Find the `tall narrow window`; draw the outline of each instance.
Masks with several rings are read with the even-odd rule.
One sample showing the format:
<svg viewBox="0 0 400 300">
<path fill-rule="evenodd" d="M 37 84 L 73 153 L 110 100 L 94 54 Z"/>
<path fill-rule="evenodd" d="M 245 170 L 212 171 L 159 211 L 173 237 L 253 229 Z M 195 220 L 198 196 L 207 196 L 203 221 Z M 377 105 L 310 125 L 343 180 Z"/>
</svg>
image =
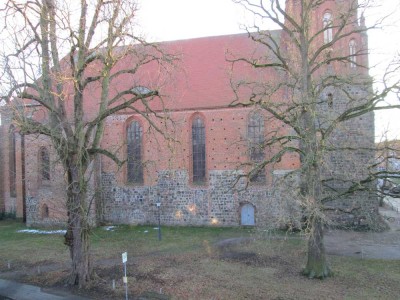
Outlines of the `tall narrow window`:
<svg viewBox="0 0 400 300">
<path fill-rule="evenodd" d="M 143 131 L 141 126 L 138 121 L 133 121 L 128 125 L 127 130 L 127 179 L 128 183 L 143 183 L 143 173 L 142 150 L 142 133 Z"/>
<path fill-rule="evenodd" d="M 205 137 L 205 127 L 203 122 L 201 118 L 198 117 L 193 120 L 192 127 L 192 157 L 193 177 L 192 181 L 196 184 L 201 184 L 205 182 L 206 176 L 206 160 Z"/>
<path fill-rule="evenodd" d="M 42 180 L 50 180 L 50 158 L 48 149 L 46 147 L 42 147 L 41 146 L 39 156 L 40 154 L 40 175 Z"/>
<path fill-rule="evenodd" d="M 332 19 L 332 14 L 329 12 L 325 12 L 323 18 L 323 28 L 325 29 L 324 32 L 324 42 L 325 44 L 331 42 L 333 38 L 333 33 L 332 24 L 333 26 Z"/>
<path fill-rule="evenodd" d="M 16 134 L 15 129 L 13 125 L 11 125 L 9 131 L 9 176 L 10 192 L 10 196 L 12 197 L 16 197 Z"/>
<path fill-rule="evenodd" d="M 349 43 L 349 53 L 350 67 L 352 68 L 356 68 L 356 43 L 354 39 L 351 39 Z"/>
<path fill-rule="evenodd" d="M 248 123 L 248 130 L 249 150 L 249 154 L 250 160 L 256 165 L 263 162 L 265 157 L 264 146 L 264 119 L 262 115 L 258 113 L 254 113 L 250 115 Z M 254 175 L 251 176 L 250 181 L 253 182 L 257 182 L 261 183 L 266 181 L 264 168 L 260 169 L 255 167 L 254 171 Z"/>
</svg>

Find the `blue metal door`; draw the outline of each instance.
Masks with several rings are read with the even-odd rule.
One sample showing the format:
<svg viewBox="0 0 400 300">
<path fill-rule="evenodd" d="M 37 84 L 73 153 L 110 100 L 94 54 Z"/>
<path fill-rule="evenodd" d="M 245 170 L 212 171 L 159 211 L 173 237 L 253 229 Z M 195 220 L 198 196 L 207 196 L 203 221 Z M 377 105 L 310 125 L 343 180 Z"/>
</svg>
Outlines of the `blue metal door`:
<svg viewBox="0 0 400 300">
<path fill-rule="evenodd" d="M 254 206 L 250 204 L 246 204 L 242 206 L 241 211 L 241 225 L 250 226 L 254 226 L 255 224 L 254 210 Z"/>
</svg>

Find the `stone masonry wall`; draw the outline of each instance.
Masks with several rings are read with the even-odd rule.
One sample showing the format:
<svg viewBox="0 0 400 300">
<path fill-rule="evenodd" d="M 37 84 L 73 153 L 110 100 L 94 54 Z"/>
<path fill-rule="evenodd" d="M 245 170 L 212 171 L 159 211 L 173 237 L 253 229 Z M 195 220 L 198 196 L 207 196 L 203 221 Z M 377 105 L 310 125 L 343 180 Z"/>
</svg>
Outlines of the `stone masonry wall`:
<svg viewBox="0 0 400 300">
<path fill-rule="evenodd" d="M 117 186 L 114 174 L 103 174 L 104 219 L 105 223 L 120 224 L 157 224 L 159 212 L 156 203 L 161 202 L 160 213 L 161 223 L 168 225 L 183 225 L 206 226 L 210 225 L 223 226 L 236 226 L 241 225 L 240 213 L 242 204 L 251 204 L 255 209 L 255 222 L 257 226 L 279 227 L 284 225 L 284 218 L 299 218 L 298 210 L 294 209 L 290 212 L 286 209 L 291 206 L 282 205 L 289 199 L 284 200 L 275 198 L 279 194 L 271 188 L 251 187 L 244 189 L 244 182 L 240 181 L 234 186 L 237 176 L 237 171 L 211 171 L 209 175 L 209 185 L 202 187 L 194 187 L 189 184 L 189 177 L 186 171 L 179 170 L 175 171 L 163 171 L 159 173 L 157 185 L 142 187 L 128 186 Z"/>
<path fill-rule="evenodd" d="M 337 125 L 326 144 L 326 151 L 323 164 L 323 175 L 329 188 L 325 189 L 325 196 L 332 196 L 333 200 L 324 204 L 329 208 L 326 212 L 330 224 L 342 227 L 348 227 L 379 229 L 380 223 L 378 208 L 378 197 L 374 194 L 375 182 L 370 182 L 370 187 L 368 191 L 368 184 L 359 185 L 361 189 L 338 197 L 341 193 L 345 193 L 351 186 L 357 186 L 358 182 L 367 179 L 370 171 L 369 167 L 375 164 L 375 144 L 374 115 L 372 111 L 363 115 L 355 117 Z M 339 90 L 327 89 L 326 93 L 333 95 L 331 108 L 327 106 L 327 102 L 323 100 L 320 108 L 321 124 L 325 123 L 329 125 L 343 112 L 354 106 L 364 103 L 369 93 L 369 86 L 350 86 L 346 87 L 347 95 Z"/>
</svg>

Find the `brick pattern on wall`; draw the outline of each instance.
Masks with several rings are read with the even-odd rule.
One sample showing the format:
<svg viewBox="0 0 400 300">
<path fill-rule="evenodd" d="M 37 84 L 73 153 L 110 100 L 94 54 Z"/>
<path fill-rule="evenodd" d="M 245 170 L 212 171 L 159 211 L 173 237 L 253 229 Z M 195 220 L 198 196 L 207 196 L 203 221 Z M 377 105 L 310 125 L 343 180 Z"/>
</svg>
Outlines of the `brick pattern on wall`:
<svg viewBox="0 0 400 300">
<path fill-rule="evenodd" d="M 144 158 L 150 167 L 146 168 L 145 185 L 126 185 L 123 168 L 119 171 L 116 166 L 105 158 L 100 159 L 93 169 L 93 176 L 89 185 L 89 201 L 93 199 L 91 209 L 92 223 L 133 224 L 157 224 L 159 211 L 155 203 L 161 202 L 160 215 L 162 224 L 175 225 L 218 226 L 241 226 L 241 207 L 246 204 L 254 206 L 256 226 L 272 228 L 290 226 L 298 226 L 302 215 L 295 195 L 297 191 L 297 180 L 284 177 L 299 166 L 298 156 L 291 154 L 286 156 L 278 163 L 266 170 L 267 183 L 246 186 L 245 180 L 240 180 L 235 184 L 238 175 L 245 173 L 241 166 L 248 158 L 246 139 L 247 116 L 251 113 L 251 109 L 216 109 L 201 111 L 206 121 L 207 155 L 207 179 L 204 185 L 194 186 L 190 179 L 190 117 L 198 111 L 176 112 L 170 116 L 175 123 L 173 132 L 179 143 L 170 148 L 162 137 L 145 130 L 147 134 L 144 138 Z M 39 180 L 38 152 L 41 147 L 50 143 L 45 137 L 27 137 L 26 138 L 26 190 L 27 225 L 58 225 L 66 223 L 65 188 L 63 169 L 50 146 L 51 180 L 44 183 Z M 364 192 L 351 195 L 343 199 L 338 199 L 327 204 L 346 210 L 359 206 L 363 209 L 344 214 L 339 211 L 330 211 L 331 223 L 343 226 L 363 226 L 374 223 L 378 215 L 376 198 Z M 353 171 L 363 169 L 373 158 L 373 151 L 361 150 L 351 154 L 340 151 L 333 151 L 326 155 L 324 163 L 327 175 L 359 178 L 362 174 Z M 331 144 L 373 144 L 373 115 L 369 114 L 348 122 L 332 136 Z M 119 156 L 124 159 L 124 125 L 130 116 L 120 115 L 109 119 L 103 143 L 105 147 L 120 149 Z M 271 122 L 266 122 L 266 132 L 280 126 Z M 49 208 L 49 217 L 43 218 L 43 204 Z M 266 149 L 266 156 L 271 155 L 275 149 Z"/>
</svg>

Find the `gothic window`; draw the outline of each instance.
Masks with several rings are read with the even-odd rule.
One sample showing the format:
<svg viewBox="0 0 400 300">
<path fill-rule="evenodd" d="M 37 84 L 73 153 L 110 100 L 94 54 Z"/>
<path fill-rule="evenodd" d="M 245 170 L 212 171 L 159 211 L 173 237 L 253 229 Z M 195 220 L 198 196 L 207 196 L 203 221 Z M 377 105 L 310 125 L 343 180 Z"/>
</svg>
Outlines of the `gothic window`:
<svg viewBox="0 0 400 300">
<path fill-rule="evenodd" d="M 352 68 L 356 68 L 356 43 L 354 39 L 352 39 L 349 43 L 349 51 L 350 67 Z"/>
<path fill-rule="evenodd" d="M 143 172 L 142 149 L 142 134 L 143 132 L 142 127 L 138 121 L 133 121 L 128 125 L 127 130 L 127 179 L 128 183 L 135 183 L 139 184 L 143 183 Z"/>
<path fill-rule="evenodd" d="M 332 20 L 332 14 L 329 12 L 325 12 L 323 18 L 323 28 L 325 29 L 324 32 L 324 43 L 328 43 L 332 41 L 333 37 Z"/>
<path fill-rule="evenodd" d="M 41 146 L 39 155 L 40 157 L 40 165 L 39 163 L 40 169 L 40 176 L 42 180 L 50 180 L 50 158 L 48 149 L 46 147 L 42 147 Z"/>
<path fill-rule="evenodd" d="M 12 197 L 16 197 L 16 134 L 15 129 L 13 125 L 11 125 L 9 131 L 9 176 L 10 192 L 10 196 Z"/>
<path fill-rule="evenodd" d="M 250 115 L 248 123 L 248 133 L 249 149 L 249 153 L 250 161 L 256 165 L 264 161 L 265 154 L 264 151 L 264 119 L 262 115 L 258 113 L 254 113 Z M 265 175 L 264 168 L 260 170 L 256 170 L 257 172 L 250 179 L 250 181 L 255 182 L 261 182 L 259 183 L 265 182 Z"/>
<path fill-rule="evenodd" d="M 203 121 L 200 117 L 196 117 L 193 121 L 192 126 L 192 173 L 192 182 L 195 184 L 201 184 L 205 182 L 206 176 L 206 165 L 205 132 L 205 127 Z"/>
</svg>

